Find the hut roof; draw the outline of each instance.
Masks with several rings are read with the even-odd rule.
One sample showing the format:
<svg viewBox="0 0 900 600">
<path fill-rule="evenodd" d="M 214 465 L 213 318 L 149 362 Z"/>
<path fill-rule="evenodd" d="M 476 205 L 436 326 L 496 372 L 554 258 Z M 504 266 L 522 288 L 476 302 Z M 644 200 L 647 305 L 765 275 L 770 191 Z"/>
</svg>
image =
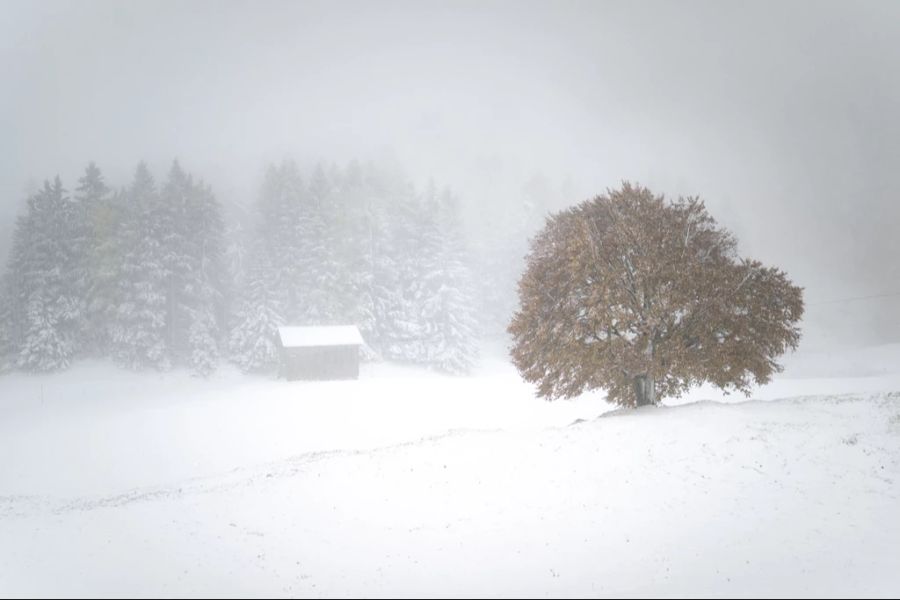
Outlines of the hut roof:
<svg viewBox="0 0 900 600">
<path fill-rule="evenodd" d="M 282 346 L 286 348 L 297 347 L 338 346 L 358 346 L 364 343 L 361 335 L 357 327 L 352 325 L 344 325 L 340 326 L 318 326 L 296 327 L 279 327 L 278 331 Z"/>
</svg>

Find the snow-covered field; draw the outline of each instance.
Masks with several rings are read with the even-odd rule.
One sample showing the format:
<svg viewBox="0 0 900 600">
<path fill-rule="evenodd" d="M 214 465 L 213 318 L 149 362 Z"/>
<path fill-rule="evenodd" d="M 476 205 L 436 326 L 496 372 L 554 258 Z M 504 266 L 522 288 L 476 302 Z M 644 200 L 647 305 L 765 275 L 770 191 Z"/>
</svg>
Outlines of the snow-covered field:
<svg viewBox="0 0 900 600">
<path fill-rule="evenodd" d="M 0 595 L 105 595 L 400 596 L 797 595 L 898 595 L 900 585 L 900 392 L 900 345 L 790 357 L 784 376 L 754 393 L 754 402 L 702 388 L 667 407 L 613 412 L 599 394 L 556 404 L 539 401 L 505 361 L 490 357 L 473 377 L 454 378 L 396 365 L 365 365 L 359 382 L 290 383 L 223 370 L 207 381 L 182 373 L 132 374 L 95 362 L 53 376 L 4 375 L 0 383 Z"/>
</svg>

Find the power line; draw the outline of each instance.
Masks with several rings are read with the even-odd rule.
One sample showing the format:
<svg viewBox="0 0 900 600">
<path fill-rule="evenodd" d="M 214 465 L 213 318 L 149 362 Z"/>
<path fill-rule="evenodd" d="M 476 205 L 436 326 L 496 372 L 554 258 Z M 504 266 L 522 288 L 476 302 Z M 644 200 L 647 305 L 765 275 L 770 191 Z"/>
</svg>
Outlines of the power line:
<svg viewBox="0 0 900 600">
<path fill-rule="evenodd" d="M 891 293 L 865 296 L 834 299 L 816 302 L 807 304 L 807 306 L 813 306 L 825 304 L 839 303 L 856 301 L 900 296 L 900 291 L 895 293 Z"/>
</svg>

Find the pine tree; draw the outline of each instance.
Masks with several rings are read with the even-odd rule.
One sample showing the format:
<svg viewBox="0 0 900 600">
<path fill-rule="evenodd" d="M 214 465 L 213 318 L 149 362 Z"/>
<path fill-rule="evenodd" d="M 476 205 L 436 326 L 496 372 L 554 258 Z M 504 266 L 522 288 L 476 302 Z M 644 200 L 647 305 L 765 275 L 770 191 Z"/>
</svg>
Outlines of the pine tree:
<svg viewBox="0 0 900 600">
<path fill-rule="evenodd" d="M 0 373 L 10 370 L 14 363 L 15 346 L 13 340 L 12 321 L 13 317 L 11 296 L 6 279 L 5 277 L 0 284 Z"/>
<path fill-rule="evenodd" d="M 368 293 L 370 297 L 371 309 L 371 330 L 364 333 L 367 342 L 377 356 L 385 357 L 389 354 L 388 348 L 393 337 L 393 317 L 395 309 L 400 303 L 401 295 L 399 287 L 397 271 L 397 259 L 391 227 L 392 203 L 389 197 L 385 197 L 380 204 L 372 206 L 368 221 L 370 232 L 369 256 L 368 260 L 371 270 Z"/>
<path fill-rule="evenodd" d="M 340 302 L 345 321 L 357 325 L 366 343 L 361 350 L 363 359 L 372 360 L 382 356 L 383 346 L 379 329 L 379 306 L 384 304 L 388 296 L 385 286 L 388 282 L 388 234 L 385 221 L 386 183 L 374 166 L 368 164 L 364 170 L 356 162 L 349 164 L 345 178 L 345 216 L 341 237 L 343 241 L 342 254 L 344 278 L 344 288 Z"/>
<path fill-rule="evenodd" d="M 359 261 L 360 253 L 360 244 L 358 224 L 364 191 L 361 167 L 353 160 L 335 180 L 333 199 L 329 206 L 328 230 L 329 247 L 335 262 L 336 277 L 331 294 L 332 310 L 337 321 L 355 323 L 359 283 L 362 275 L 359 271 L 362 267 Z"/>
<path fill-rule="evenodd" d="M 423 247 L 427 262 L 424 274 L 424 299 L 422 305 L 422 320 L 425 331 L 425 362 L 440 370 L 452 373 L 466 373 L 474 366 L 477 356 L 477 325 L 471 277 L 467 262 L 457 199 L 446 189 L 438 202 L 431 201 L 428 207 L 428 219 L 425 224 L 426 241 Z"/>
<path fill-rule="evenodd" d="M 396 270 L 397 265 L 391 229 L 391 215 L 395 197 L 402 193 L 402 184 L 371 169 L 366 180 L 367 193 L 364 211 L 360 220 L 361 262 L 364 266 L 365 277 L 360 283 L 360 298 L 358 323 L 372 357 L 383 357 L 391 337 L 391 312 L 400 300 Z"/>
<path fill-rule="evenodd" d="M 188 335 L 188 344 L 190 351 L 189 364 L 195 374 L 205 376 L 211 374 L 217 367 L 219 358 L 218 343 L 217 337 L 218 333 L 218 327 L 211 313 L 202 309 L 191 312 L 191 323 Z"/>
<path fill-rule="evenodd" d="M 99 168 L 91 161 L 80 179 L 75 191 L 75 225 L 77 229 L 73 276 L 78 296 L 82 299 L 84 315 L 79 332 L 80 342 L 86 351 L 96 354 L 102 351 L 107 338 L 106 317 L 111 300 L 111 283 L 109 277 L 116 258 L 110 254 L 110 242 L 117 217 L 110 199 L 110 191 Z"/>
<path fill-rule="evenodd" d="M 312 266 L 305 254 L 309 247 L 303 234 L 311 228 L 312 220 L 309 209 L 309 198 L 295 163 L 286 159 L 279 165 L 272 165 L 267 168 L 260 196 L 255 206 L 258 219 L 257 226 L 250 236 L 249 248 L 231 319 L 228 347 L 231 360 L 245 372 L 262 372 L 274 367 L 278 358 L 276 342 L 277 327 L 285 322 L 298 323 L 310 318 L 306 303 L 309 298 L 309 289 L 303 277 Z"/>
<path fill-rule="evenodd" d="M 229 347 L 232 361 L 246 372 L 260 372 L 273 369 L 277 363 L 278 351 L 276 339 L 277 329 L 283 322 L 275 272 L 270 259 L 266 254 L 267 250 L 266 245 L 260 241 L 251 250 L 246 276 L 237 305 L 235 324 L 230 334 Z"/>
<path fill-rule="evenodd" d="M 43 188 L 29 199 L 27 213 L 17 224 L 9 269 L 9 281 L 14 288 L 10 306 L 16 341 L 18 367 L 32 371 L 50 371 L 68 367 L 76 352 L 77 323 L 81 316 L 80 301 L 72 281 L 74 248 L 77 231 L 74 226 L 73 208 L 58 177 L 52 185 L 46 181 Z"/>
<path fill-rule="evenodd" d="M 323 168 L 319 166 L 314 172 L 309 189 L 304 191 L 300 199 L 295 241 L 300 259 L 297 275 L 302 282 L 303 291 L 301 295 L 298 323 L 310 325 L 336 323 L 342 316 L 336 298 L 340 291 L 340 278 L 341 265 L 336 254 L 338 242 L 334 225 L 336 218 L 332 188 Z"/>
<path fill-rule="evenodd" d="M 270 167 L 267 172 L 260 200 L 258 204 L 260 215 L 259 236 L 267 248 L 266 256 L 272 260 L 271 266 L 279 283 L 280 303 L 283 307 L 285 317 L 292 322 L 296 322 L 303 317 L 303 307 L 304 283 L 301 276 L 301 266 L 304 261 L 303 250 L 297 233 L 304 187 L 297 165 L 292 161 L 285 160 L 281 165 Z"/>
<path fill-rule="evenodd" d="M 14 366 L 18 360 L 18 352 L 24 338 L 24 332 L 27 327 L 27 308 L 30 288 L 34 287 L 35 280 L 31 274 L 29 266 L 34 264 L 32 245 L 36 239 L 30 234 L 36 225 L 27 213 L 17 218 L 7 266 L 3 281 L 3 290 L 5 298 L 5 318 L 4 337 L 6 341 L 6 351 L 9 365 Z"/>
<path fill-rule="evenodd" d="M 231 320 L 237 309 L 237 304 L 240 287 L 247 279 L 248 259 L 249 249 L 254 242 L 252 237 L 256 232 L 244 225 L 249 222 L 249 215 L 242 205 L 231 204 L 228 211 L 223 209 L 223 217 L 227 218 L 225 227 L 224 238 L 225 247 L 223 257 L 224 264 L 223 309 L 223 327 L 229 331 L 233 324 Z"/>
<path fill-rule="evenodd" d="M 393 270 L 392 275 L 381 285 L 392 285 L 395 292 L 376 305 L 384 357 L 388 359 L 404 362 L 423 362 L 421 313 L 420 308 L 423 297 L 422 209 L 412 188 L 407 188 L 403 193 L 398 195 L 390 210 L 390 253 Z"/>
<path fill-rule="evenodd" d="M 119 195 L 117 199 L 124 216 L 113 240 L 114 252 L 118 259 L 112 279 L 115 283 L 113 291 L 114 303 L 109 306 L 110 341 L 113 357 L 122 364 L 134 369 L 148 367 L 165 369 L 172 365 L 166 343 L 167 298 L 166 293 L 168 276 L 165 265 L 159 225 L 159 198 L 154 181 L 145 163 L 139 163 L 133 181 L 127 192 Z"/>
<path fill-rule="evenodd" d="M 224 253 L 224 223 L 221 212 L 221 208 L 209 187 L 201 183 L 191 187 L 191 201 L 184 216 L 184 221 L 193 233 L 186 238 L 185 248 L 187 254 L 188 276 L 183 291 L 185 304 L 191 324 L 189 332 L 190 365 L 196 373 L 205 375 L 214 370 L 219 354 L 219 340 L 226 321 L 224 292 L 226 273 Z"/>
<path fill-rule="evenodd" d="M 165 344 L 167 353 L 175 365 L 190 362 L 190 344 L 189 339 L 191 328 L 190 304 L 186 296 L 186 289 L 192 282 L 192 265 L 187 246 L 189 237 L 194 234 L 194 224 L 188 221 L 189 206 L 194 200 L 194 185 L 190 176 L 183 170 L 178 162 L 174 161 L 169 171 L 167 179 L 154 203 L 151 218 L 152 235 L 157 242 L 160 252 L 160 263 L 164 277 L 162 292 L 165 298 Z"/>
</svg>

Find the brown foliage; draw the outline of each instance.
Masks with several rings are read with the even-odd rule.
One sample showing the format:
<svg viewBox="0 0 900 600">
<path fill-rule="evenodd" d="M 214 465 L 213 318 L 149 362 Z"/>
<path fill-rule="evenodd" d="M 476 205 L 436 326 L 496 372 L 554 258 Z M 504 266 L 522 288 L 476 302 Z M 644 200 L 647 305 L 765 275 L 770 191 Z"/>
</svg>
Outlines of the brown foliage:
<svg viewBox="0 0 900 600">
<path fill-rule="evenodd" d="M 736 256 L 736 242 L 730 233 L 718 226 L 697 197 L 670 202 L 642 187 L 626 183 L 620 188 L 549 217 L 543 230 L 532 241 L 526 270 L 519 283 L 520 308 L 508 328 L 513 337 L 512 359 L 525 379 L 538 385 L 539 395 L 548 398 L 571 397 L 589 389 L 606 388 L 610 400 L 626 407 L 657 402 L 659 398 L 676 395 L 706 380 L 723 389 L 748 392 L 751 385 L 767 382 L 780 368 L 775 359 L 798 343 L 800 334 L 797 324 L 803 313 L 802 289 L 793 285 L 782 271 Z"/>
</svg>

